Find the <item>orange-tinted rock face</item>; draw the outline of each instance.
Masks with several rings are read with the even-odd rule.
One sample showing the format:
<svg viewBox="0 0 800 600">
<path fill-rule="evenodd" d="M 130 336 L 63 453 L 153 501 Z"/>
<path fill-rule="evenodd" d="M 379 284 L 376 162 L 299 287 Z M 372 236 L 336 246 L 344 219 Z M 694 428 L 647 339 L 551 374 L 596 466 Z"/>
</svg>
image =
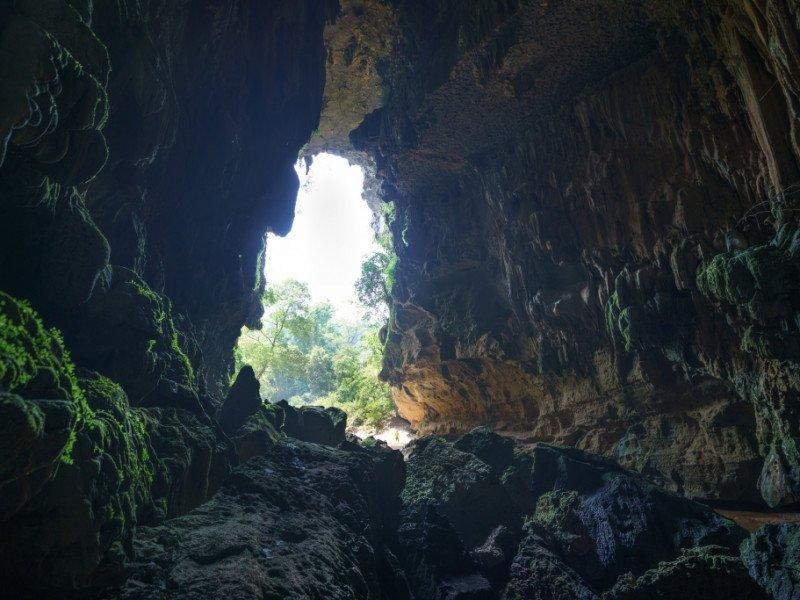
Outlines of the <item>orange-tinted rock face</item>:
<svg viewBox="0 0 800 600">
<path fill-rule="evenodd" d="M 798 316 L 797 163 L 798 14 L 790 2 L 692 3 L 631 2 L 441 2 L 435 7 L 411 0 L 394 2 L 403 36 L 391 63 L 386 107 L 366 120 L 352 137 L 373 152 L 386 179 L 385 198 L 395 202 L 397 218 L 393 226 L 399 260 L 384 374 L 393 385 L 400 412 L 425 431 L 462 431 L 478 423 L 490 423 L 540 440 L 557 441 L 605 453 L 691 496 L 736 500 L 763 498 L 774 506 L 800 498 L 797 408 Z"/>
</svg>

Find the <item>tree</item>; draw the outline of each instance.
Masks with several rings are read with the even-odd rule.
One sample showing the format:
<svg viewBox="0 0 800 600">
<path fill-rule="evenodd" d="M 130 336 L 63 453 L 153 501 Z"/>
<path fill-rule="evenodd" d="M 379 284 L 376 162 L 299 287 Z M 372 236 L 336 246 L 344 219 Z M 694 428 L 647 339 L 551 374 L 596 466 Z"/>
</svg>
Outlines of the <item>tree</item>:
<svg viewBox="0 0 800 600">
<path fill-rule="evenodd" d="M 380 249 L 373 253 L 363 261 L 361 268 L 361 273 L 355 285 L 356 293 L 359 300 L 373 316 L 385 316 L 385 312 L 391 301 L 391 294 L 395 278 L 395 270 L 397 263 L 397 257 L 394 251 L 392 237 L 389 228 L 394 218 L 394 206 L 391 202 L 383 205 L 383 214 L 384 218 L 380 232 L 376 236 L 376 240 Z"/>
<path fill-rule="evenodd" d="M 377 426 L 395 411 L 388 386 L 379 380 L 382 357 L 382 346 L 378 338 L 378 325 L 373 321 L 351 321 L 338 318 L 329 303 L 312 304 L 307 285 L 297 281 L 289 280 L 280 284 L 271 285 L 261 298 L 265 309 L 261 330 L 243 329 L 235 354 L 238 364 L 251 364 L 262 386 L 262 396 L 272 400 L 285 398 L 295 403 L 309 403 L 340 407 L 348 413 L 352 422 Z"/>
<path fill-rule="evenodd" d="M 372 254 L 362 263 L 361 274 L 356 283 L 356 293 L 359 300 L 365 306 L 374 311 L 389 304 L 389 292 L 385 273 L 390 261 L 389 255 L 383 250 Z"/>
<path fill-rule="evenodd" d="M 282 283 L 270 286 L 262 296 L 265 312 L 260 330 L 244 329 L 239 345 L 242 362 L 253 366 L 257 378 L 261 383 L 267 396 L 290 396 L 303 391 L 307 359 L 303 347 L 308 345 L 314 334 L 315 324 L 310 314 L 310 297 L 307 284 L 292 280 L 288 280 Z"/>
<path fill-rule="evenodd" d="M 312 394 L 319 396 L 323 396 L 333 391 L 335 386 L 335 376 L 332 359 L 326 349 L 320 346 L 315 346 L 310 351 L 308 355 L 306 369 L 306 375 L 308 383 L 308 391 Z"/>
<path fill-rule="evenodd" d="M 382 347 L 378 338 L 378 327 L 372 326 L 361 338 L 358 344 L 345 346 L 333 357 L 333 369 L 335 376 L 336 388 L 333 394 L 336 405 L 345 410 L 356 423 L 364 422 L 371 426 L 377 427 L 394 413 L 394 405 L 392 401 L 389 386 L 379 379 L 382 357 Z"/>
</svg>

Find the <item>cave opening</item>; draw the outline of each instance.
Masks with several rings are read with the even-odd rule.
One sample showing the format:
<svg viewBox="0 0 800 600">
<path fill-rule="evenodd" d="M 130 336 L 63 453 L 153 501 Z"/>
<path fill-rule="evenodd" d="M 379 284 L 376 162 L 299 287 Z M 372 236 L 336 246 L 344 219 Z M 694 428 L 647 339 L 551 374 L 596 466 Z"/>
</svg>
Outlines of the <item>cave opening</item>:
<svg viewBox="0 0 800 600">
<path fill-rule="evenodd" d="M 292 228 L 286 236 L 267 234 L 264 274 L 266 289 L 261 298 L 264 311 L 260 329 L 243 328 L 236 350 L 237 363 L 251 365 L 261 386 L 261 397 L 268 402 L 286 401 L 294 407 L 318 406 L 341 409 L 346 415 L 350 432 L 360 437 L 375 436 L 395 447 L 405 446 L 411 438 L 410 429 L 397 417 L 389 386 L 379 379 L 383 349 L 379 332 L 388 319 L 389 268 L 392 251 L 385 214 L 373 211 L 364 199 L 365 174 L 362 168 L 339 156 L 323 152 L 298 161 L 295 167 L 300 183 Z"/>
</svg>

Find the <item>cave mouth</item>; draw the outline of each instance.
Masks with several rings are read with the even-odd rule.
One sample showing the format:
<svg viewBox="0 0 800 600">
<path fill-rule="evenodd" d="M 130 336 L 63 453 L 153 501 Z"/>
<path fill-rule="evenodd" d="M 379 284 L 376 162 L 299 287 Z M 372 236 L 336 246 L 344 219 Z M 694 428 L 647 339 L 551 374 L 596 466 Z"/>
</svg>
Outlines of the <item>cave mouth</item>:
<svg viewBox="0 0 800 600">
<path fill-rule="evenodd" d="M 294 407 L 317 406 L 340 408 L 348 415 L 349 432 L 363 438 L 372 435 L 382 439 L 394 447 L 402 447 L 410 441 L 411 434 L 404 422 L 398 418 L 388 385 L 379 380 L 383 347 L 378 332 L 388 319 L 386 274 L 391 248 L 383 216 L 373 212 L 364 200 L 364 173 L 361 167 L 333 154 L 321 153 L 306 159 L 302 157 L 295 166 L 300 182 L 293 225 L 286 237 L 268 233 L 264 275 L 266 290 L 262 297 L 264 312 L 260 331 L 243 328 L 236 351 L 237 363 L 251 365 L 261 386 L 261 397 L 268 402 L 288 401 Z"/>
<path fill-rule="evenodd" d="M 328 153 L 321 153 L 306 159 L 300 159 L 295 168 L 300 181 L 293 225 L 289 233 L 283 237 L 270 233 L 268 237 L 264 276 L 268 285 L 277 284 L 293 279 L 307 283 L 312 302 L 329 302 L 341 318 L 360 319 L 365 308 L 356 295 L 355 286 L 361 271 L 362 263 L 368 255 L 378 250 L 374 228 L 374 215 L 363 200 L 364 186 L 364 172 L 360 166 L 349 163 L 347 159 Z"/>
</svg>

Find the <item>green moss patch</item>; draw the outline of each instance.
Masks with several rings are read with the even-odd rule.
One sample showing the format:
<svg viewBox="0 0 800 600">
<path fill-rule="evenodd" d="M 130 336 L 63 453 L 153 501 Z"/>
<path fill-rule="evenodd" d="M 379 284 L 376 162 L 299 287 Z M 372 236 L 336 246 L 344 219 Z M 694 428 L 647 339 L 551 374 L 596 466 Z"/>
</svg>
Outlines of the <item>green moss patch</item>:
<svg viewBox="0 0 800 600">
<path fill-rule="evenodd" d="M 35 426 L 32 431 L 41 431 L 43 426 L 38 400 L 29 400 L 29 398 L 41 398 L 65 401 L 69 406 L 74 420 L 60 429 L 68 430 L 69 434 L 60 456 L 64 462 L 71 462 L 71 452 L 77 432 L 85 421 L 92 417 L 92 413 L 78 384 L 74 367 L 59 331 L 55 329 L 47 329 L 38 314 L 27 303 L 0 292 L 0 387 L 2 391 L 14 393 L 19 397 L 14 406 L 24 403 L 23 412 L 27 420 Z"/>
<path fill-rule="evenodd" d="M 623 347 L 626 352 L 630 352 L 634 349 L 635 341 L 635 331 L 633 325 L 633 315 L 630 307 L 622 308 L 618 292 L 614 292 L 609 298 L 606 304 L 606 322 L 607 328 L 613 339 L 620 339 Z"/>
<path fill-rule="evenodd" d="M 754 303 L 762 299 L 773 301 L 782 299 L 793 300 L 800 289 L 800 255 L 796 251 L 793 244 L 788 242 L 793 236 L 776 237 L 775 243 L 752 247 L 745 250 L 729 252 L 717 255 L 698 269 L 696 281 L 699 290 L 710 299 L 731 304 L 744 304 L 755 311 Z"/>
<path fill-rule="evenodd" d="M 100 492 L 101 510 L 107 523 L 121 534 L 129 528 L 130 523 L 134 523 L 140 507 L 149 500 L 150 492 L 154 477 L 152 453 L 142 410 L 130 407 L 126 395 L 119 385 L 107 378 L 97 375 L 80 381 L 88 401 L 93 410 L 93 415 L 80 435 L 81 457 L 84 462 L 93 463 L 100 469 L 95 485 Z M 92 472 L 94 468 L 86 468 L 82 471 Z"/>
</svg>

